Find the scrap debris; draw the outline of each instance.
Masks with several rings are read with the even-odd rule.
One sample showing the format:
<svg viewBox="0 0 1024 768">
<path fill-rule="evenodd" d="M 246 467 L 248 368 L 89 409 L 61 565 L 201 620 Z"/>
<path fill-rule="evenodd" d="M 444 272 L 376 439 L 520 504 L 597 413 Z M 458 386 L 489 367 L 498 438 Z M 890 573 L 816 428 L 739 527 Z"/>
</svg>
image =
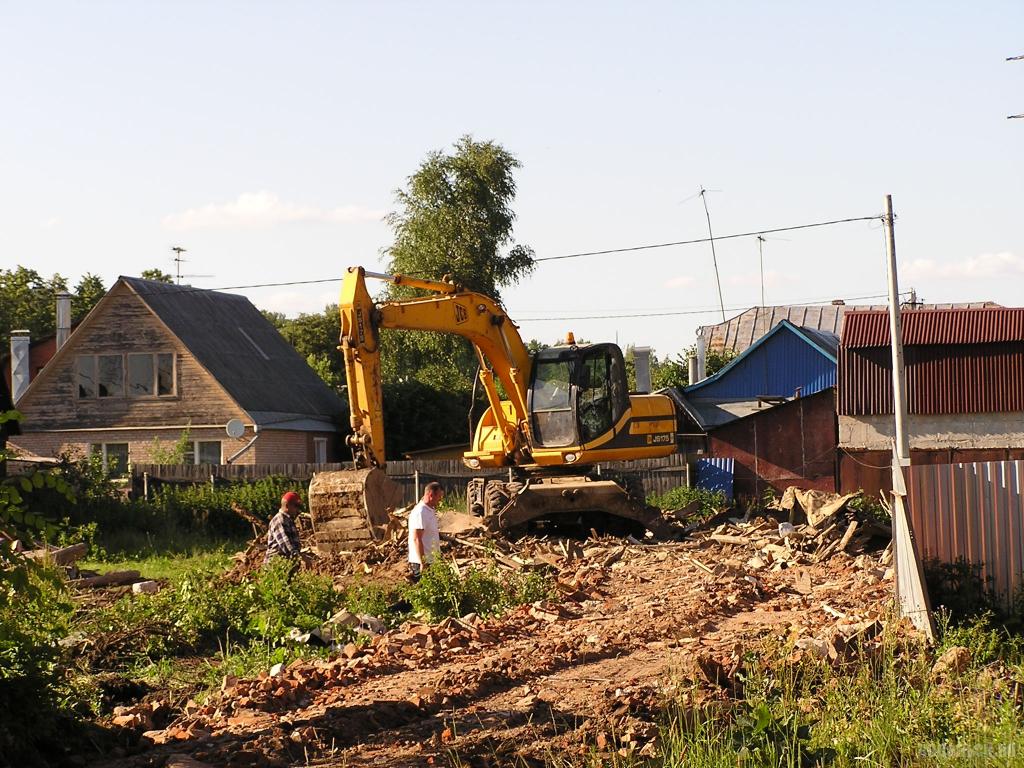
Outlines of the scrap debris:
<svg viewBox="0 0 1024 768">
<path fill-rule="evenodd" d="M 341 612 L 321 628 L 321 641 L 333 643 L 330 657 L 277 665 L 250 679 L 224 678 L 221 688 L 203 701 L 190 701 L 165 720 L 130 709 L 117 716 L 138 739 L 130 754 L 107 764 L 124 768 L 163 764 L 272 766 L 316 759 L 350 765 L 424 765 L 455 752 L 472 765 L 500 765 L 523 759 L 541 761 L 552 752 L 583 756 L 595 747 L 604 755 L 656 756 L 659 720 L 668 701 L 712 702 L 729 698 L 741 688 L 745 653 L 768 646 L 831 664 L 878 647 L 892 594 L 892 551 L 884 526 L 857 517 L 845 500 L 816 505 L 813 524 L 783 508 L 775 517 L 728 520 L 679 542 L 639 543 L 606 537 L 577 541 L 530 536 L 511 543 L 470 526 L 442 534 L 444 556 L 461 568 L 477 565 L 508 571 L 543 570 L 551 573 L 558 598 L 522 606 L 499 617 L 462 616 L 431 625 L 416 621 L 341 641 L 331 627 L 352 628 L 372 618 Z M 368 573 L 399 578 L 404 566 L 404 530 L 394 525 L 388 538 L 361 550 L 322 557 L 312 566 L 341 580 Z M 263 561 L 258 542 L 239 558 L 231 578 L 239 578 Z"/>
</svg>

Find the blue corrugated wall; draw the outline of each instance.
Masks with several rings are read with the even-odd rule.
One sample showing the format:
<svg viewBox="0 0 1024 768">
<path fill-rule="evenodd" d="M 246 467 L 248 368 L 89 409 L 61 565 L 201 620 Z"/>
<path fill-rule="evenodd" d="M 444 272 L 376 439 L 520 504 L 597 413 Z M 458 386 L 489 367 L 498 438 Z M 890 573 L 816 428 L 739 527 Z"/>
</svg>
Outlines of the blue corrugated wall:
<svg viewBox="0 0 1024 768">
<path fill-rule="evenodd" d="M 754 398 L 762 395 L 783 397 L 792 397 L 797 388 L 802 388 L 802 395 L 806 396 L 834 386 L 836 381 L 836 364 L 794 333 L 785 330 L 776 333 L 729 370 L 719 379 L 692 390 L 695 397 L 736 398 Z"/>
</svg>

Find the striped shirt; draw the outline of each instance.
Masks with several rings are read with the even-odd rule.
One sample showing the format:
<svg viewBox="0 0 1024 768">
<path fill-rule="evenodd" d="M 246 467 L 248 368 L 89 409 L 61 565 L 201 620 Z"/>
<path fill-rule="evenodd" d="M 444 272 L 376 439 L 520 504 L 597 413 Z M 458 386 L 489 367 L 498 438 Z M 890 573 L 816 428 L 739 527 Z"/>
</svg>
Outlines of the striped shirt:
<svg viewBox="0 0 1024 768">
<path fill-rule="evenodd" d="M 293 519 L 286 511 L 280 510 L 270 521 L 267 536 L 267 549 L 265 561 L 269 561 L 276 556 L 281 556 L 291 558 L 298 556 L 301 548 L 301 543 L 297 528 Z"/>
</svg>

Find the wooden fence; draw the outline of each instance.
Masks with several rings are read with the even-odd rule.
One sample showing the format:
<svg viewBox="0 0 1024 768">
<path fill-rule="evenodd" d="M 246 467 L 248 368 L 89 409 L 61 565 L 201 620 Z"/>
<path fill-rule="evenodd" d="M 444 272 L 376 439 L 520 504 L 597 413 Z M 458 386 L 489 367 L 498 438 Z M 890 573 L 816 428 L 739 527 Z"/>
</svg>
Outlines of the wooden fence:
<svg viewBox="0 0 1024 768">
<path fill-rule="evenodd" d="M 176 465 L 136 464 L 131 467 L 133 493 L 144 495 L 154 484 L 218 484 L 250 481 L 273 476 L 288 478 L 298 483 L 308 483 L 314 473 L 350 469 L 351 464 L 337 463 L 315 464 L 307 463 L 283 464 L 236 465 Z M 408 460 L 387 462 L 386 473 L 404 488 L 406 504 L 414 502 L 425 484 L 432 481 L 441 482 L 448 494 L 464 495 L 466 482 L 472 477 L 507 478 L 509 474 L 507 469 L 471 470 L 460 459 L 447 460 Z M 599 471 L 631 471 L 640 476 L 646 494 L 664 493 L 674 488 L 687 485 L 690 474 L 686 454 L 677 454 L 664 458 L 599 464 Z"/>
</svg>

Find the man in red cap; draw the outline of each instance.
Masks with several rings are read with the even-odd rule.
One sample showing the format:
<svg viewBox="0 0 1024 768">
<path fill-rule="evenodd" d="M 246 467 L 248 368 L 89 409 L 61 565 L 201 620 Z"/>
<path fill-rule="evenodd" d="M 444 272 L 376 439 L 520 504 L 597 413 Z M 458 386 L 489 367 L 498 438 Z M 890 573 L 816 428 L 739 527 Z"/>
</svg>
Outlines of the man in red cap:
<svg viewBox="0 0 1024 768">
<path fill-rule="evenodd" d="M 293 491 L 288 491 L 282 495 L 280 509 L 270 522 L 267 537 L 267 549 L 265 563 L 278 556 L 293 559 L 300 555 L 301 543 L 297 528 L 293 519 L 300 513 L 302 506 L 300 495 Z"/>
</svg>

